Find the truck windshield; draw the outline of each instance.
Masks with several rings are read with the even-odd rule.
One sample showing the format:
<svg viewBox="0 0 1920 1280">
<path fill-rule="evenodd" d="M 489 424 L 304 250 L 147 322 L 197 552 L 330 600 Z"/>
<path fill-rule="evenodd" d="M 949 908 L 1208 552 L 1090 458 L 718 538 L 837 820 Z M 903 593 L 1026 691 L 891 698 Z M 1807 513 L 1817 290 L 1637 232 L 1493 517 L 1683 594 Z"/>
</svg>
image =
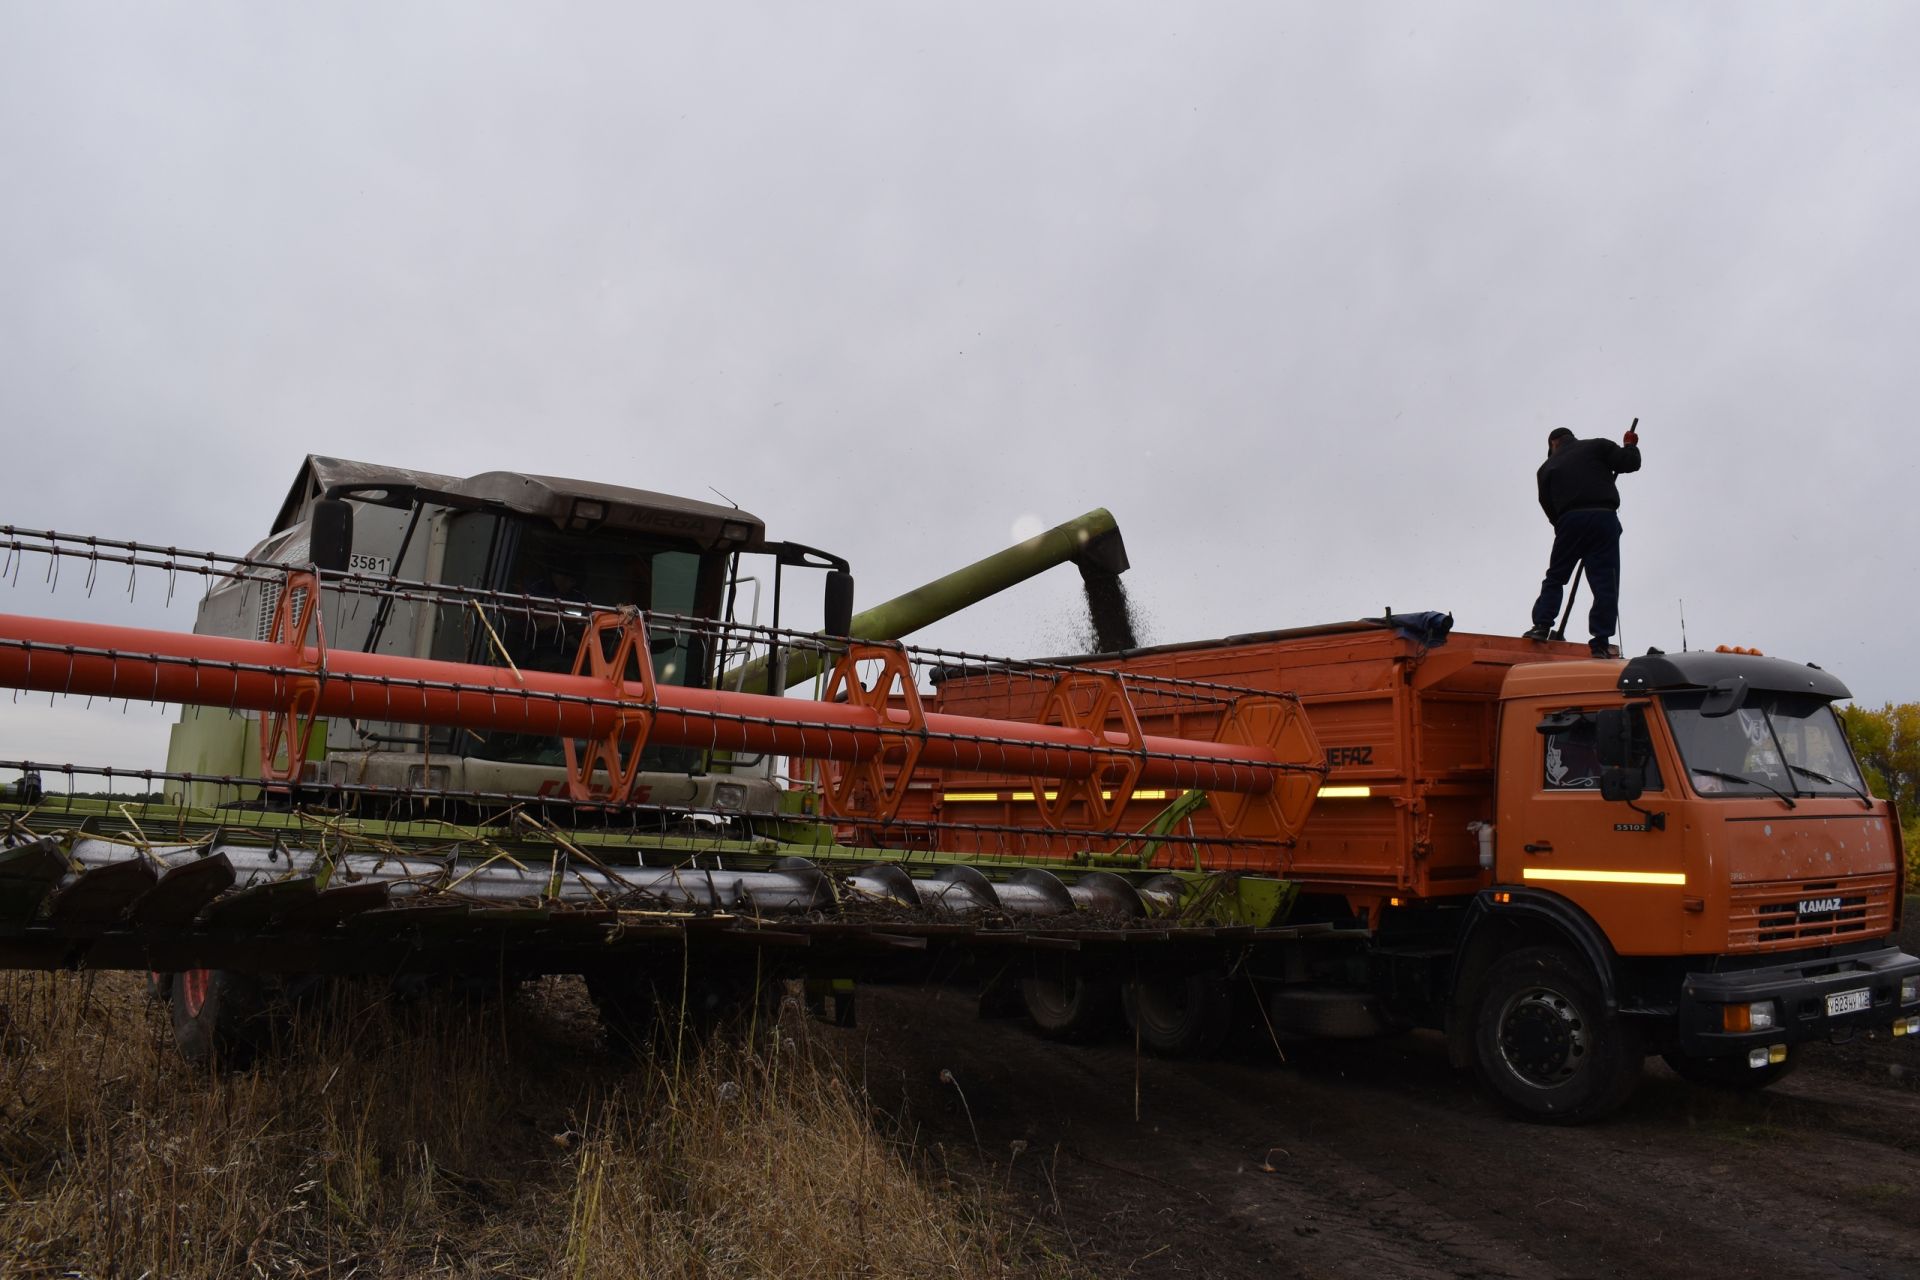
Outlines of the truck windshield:
<svg viewBox="0 0 1920 1280">
<path fill-rule="evenodd" d="M 1865 795 L 1861 777 L 1843 732 L 1827 701 L 1812 695 L 1753 690 L 1742 707 L 1727 715 L 1710 718 L 1699 713 L 1705 692 L 1674 693 L 1664 699 L 1669 721 L 1695 793 L 1707 796 L 1743 796 L 1773 792 L 1791 795 Z"/>
</svg>

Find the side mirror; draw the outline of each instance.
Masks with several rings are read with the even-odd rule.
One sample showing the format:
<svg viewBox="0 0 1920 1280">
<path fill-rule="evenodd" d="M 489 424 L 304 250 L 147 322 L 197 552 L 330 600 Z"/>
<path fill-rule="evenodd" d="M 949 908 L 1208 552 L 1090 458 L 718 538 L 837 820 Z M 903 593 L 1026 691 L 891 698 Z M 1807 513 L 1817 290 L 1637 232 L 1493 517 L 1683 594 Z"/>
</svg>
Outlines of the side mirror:
<svg viewBox="0 0 1920 1280">
<path fill-rule="evenodd" d="M 832 637 L 849 637 L 851 630 L 854 596 L 854 577 L 841 569 L 830 569 L 826 573 L 823 632 Z"/>
<path fill-rule="evenodd" d="M 310 559 L 318 569 L 344 573 L 348 569 L 352 544 L 353 514 L 351 503 L 344 499 L 323 497 L 314 501 L 309 512 Z"/>
<path fill-rule="evenodd" d="M 1730 676 L 1714 683 L 1704 697 L 1700 709 L 1700 716 L 1707 718 L 1718 718 L 1731 714 L 1744 704 L 1749 689 L 1745 676 Z"/>
<path fill-rule="evenodd" d="M 1645 792 L 1644 782 L 1641 769 L 1607 765 L 1601 769 L 1599 790 L 1603 800 L 1629 802 L 1639 799 Z"/>
<path fill-rule="evenodd" d="M 1625 709 L 1607 709 L 1594 713 L 1596 757 L 1603 768 L 1623 768 L 1633 763 L 1631 719 Z"/>
<path fill-rule="evenodd" d="M 1580 723 L 1583 717 L 1581 713 L 1576 711 L 1562 711 L 1549 714 L 1543 717 L 1537 727 L 1537 731 L 1544 736 L 1550 736 L 1566 732 Z"/>
</svg>

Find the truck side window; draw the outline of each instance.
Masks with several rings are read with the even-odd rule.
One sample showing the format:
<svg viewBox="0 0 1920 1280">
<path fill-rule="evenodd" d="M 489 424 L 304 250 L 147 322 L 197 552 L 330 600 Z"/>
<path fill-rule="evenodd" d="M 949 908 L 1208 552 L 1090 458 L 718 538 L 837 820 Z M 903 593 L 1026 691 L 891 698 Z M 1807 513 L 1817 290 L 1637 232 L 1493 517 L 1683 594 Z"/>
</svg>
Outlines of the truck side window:
<svg viewBox="0 0 1920 1280">
<path fill-rule="evenodd" d="M 1576 719 L 1564 729 L 1545 735 L 1544 767 L 1542 788 L 1546 790 L 1598 789 L 1600 768 L 1595 739 L 1595 726 L 1590 716 L 1578 715 Z"/>
<path fill-rule="evenodd" d="M 1557 714 L 1571 719 L 1565 727 L 1543 735 L 1545 742 L 1541 788 L 1548 791 L 1598 790 L 1602 766 L 1597 747 L 1596 723 L 1593 714 L 1570 709 Z M 1632 757 L 1643 769 L 1644 785 L 1647 790 L 1660 790 L 1663 786 L 1657 762 L 1654 757 L 1643 708 L 1636 706 L 1629 709 Z"/>
</svg>

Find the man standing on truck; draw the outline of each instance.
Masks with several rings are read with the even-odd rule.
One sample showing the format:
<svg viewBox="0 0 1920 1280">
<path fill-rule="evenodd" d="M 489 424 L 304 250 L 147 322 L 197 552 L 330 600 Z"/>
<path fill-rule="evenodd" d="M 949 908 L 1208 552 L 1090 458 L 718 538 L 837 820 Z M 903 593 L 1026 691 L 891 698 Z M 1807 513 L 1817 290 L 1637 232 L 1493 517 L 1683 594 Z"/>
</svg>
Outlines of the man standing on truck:
<svg viewBox="0 0 1920 1280">
<path fill-rule="evenodd" d="M 1594 598 L 1590 613 L 1590 649 L 1595 657 L 1611 657 L 1610 641 L 1617 622 L 1621 525 L 1618 518 L 1619 497 L 1615 477 L 1641 468 L 1637 431 L 1629 429 L 1620 445 L 1601 438 L 1581 440 L 1563 426 L 1549 433 L 1549 456 L 1537 471 L 1539 504 L 1556 530 L 1549 565 L 1532 612 L 1532 626 L 1524 633 L 1527 639 L 1547 640 L 1561 604 L 1563 591 L 1577 564 L 1583 561 Z"/>
</svg>

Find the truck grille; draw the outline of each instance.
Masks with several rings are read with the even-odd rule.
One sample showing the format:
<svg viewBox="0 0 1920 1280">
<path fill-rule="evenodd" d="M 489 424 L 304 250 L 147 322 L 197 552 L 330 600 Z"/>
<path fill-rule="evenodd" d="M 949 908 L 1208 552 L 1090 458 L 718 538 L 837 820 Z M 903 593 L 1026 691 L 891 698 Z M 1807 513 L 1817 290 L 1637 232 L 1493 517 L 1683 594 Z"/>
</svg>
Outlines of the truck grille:
<svg viewBox="0 0 1920 1280">
<path fill-rule="evenodd" d="M 1880 935 L 1891 930 L 1894 885 L 1891 874 L 1832 880 L 1767 882 L 1733 886 L 1729 924 L 1729 950 L 1734 951 L 1779 950 Z M 1804 916 L 1801 911 L 1803 903 L 1812 908 Z"/>
</svg>

